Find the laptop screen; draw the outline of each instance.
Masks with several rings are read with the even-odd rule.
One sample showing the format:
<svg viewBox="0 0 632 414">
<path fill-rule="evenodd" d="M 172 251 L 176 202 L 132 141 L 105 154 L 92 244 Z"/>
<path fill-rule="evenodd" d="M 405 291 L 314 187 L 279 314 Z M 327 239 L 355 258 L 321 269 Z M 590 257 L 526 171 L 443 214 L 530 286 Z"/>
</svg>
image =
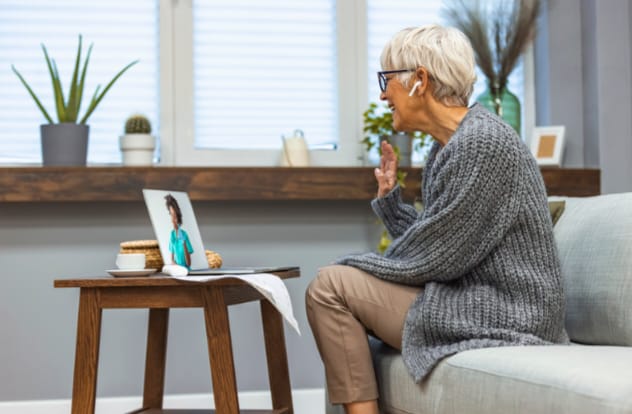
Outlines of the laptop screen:
<svg viewBox="0 0 632 414">
<path fill-rule="evenodd" d="M 205 269 L 209 267 L 202 240 L 194 212 L 187 192 L 144 189 L 143 194 L 155 234 L 158 241 L 162 258 L 165 264 L 177 264 L 192 269 Z"/>
</svg>

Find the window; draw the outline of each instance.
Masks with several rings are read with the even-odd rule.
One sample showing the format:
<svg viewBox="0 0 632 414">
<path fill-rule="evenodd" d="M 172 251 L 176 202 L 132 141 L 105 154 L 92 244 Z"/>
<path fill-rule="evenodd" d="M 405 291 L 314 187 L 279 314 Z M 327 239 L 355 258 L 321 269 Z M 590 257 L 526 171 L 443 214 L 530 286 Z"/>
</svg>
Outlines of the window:
<svg viewBox="0 0 632 414">
<path fill-rule="evenodd" d="M 296 128 L 302 130 L 311 149 L 313 163 L 319 165 L 353 165 L 358 152 L 358 144 L 349 121 L 352 111 L 342 91 L 347 89 L 346 96 L 352 96 L 356 90 L 343 85 L 353 83 L 353 71 L 341 75 L 341 68 L 349 69 L 350 65 L 358 65 L 351 56 L 343 56 L 341 49 L 342 39 L 353 38 L 354 32 L 341 33 L 341 19 L 348 21 L 354 17 L 352 3 L 329 0 L 226 0 L 210 2 L 193 0 L 190 8 L 182 12 L 175 11 L 176 40 L 174 46 L 176 53 L 183 51 L 182 58 L 176 59 L 175 69 L 178 86 L 175 91 L 175 101 L 179 102 L 175 111 L 175 151 L 173 162 L 180 165 L 279 165 L 282 135 L 291 135 Z M 349 138 L 341 141 L 342 134 Z"/>
<path fill-rule="evenodd" d="M 259 0 L 224 0 L 211 2 L 194 0 L 193 7 L 194 46 L 193 50 L 195 127 L 195 147 L 204 148 L 277 149 L 281 133 L 290 133 L 292 128 L 301 128 L 311 145 L 333 148 L 336 142 L 337 118 L 336 29 L 334 0 L 280 0 L 263 2 Z"/>
<path fill-rule="evenodd" d="M 311 149 L 319 148 L 325 151 L 311 151 L 317 165 L 358 165 L 363 156 L 361 115 L 370 101 L 380 100 L 374 74 L 379 68 L 379 56 L 383 46 L 395 32 L 404 27 L 441 22 L 438 15 L 443 1 L 377 0 L 356 0 L 350 1 L 316 0 L 298 2 L 290 0 L 261 1 L 251 0 L 203 2 L 193 1 L 191 22 L 183 19 L 176 27 L 193 27 L 191 34 L 182 38 L 184 42 L 192 42 L 192 58 L 178 59 L 176 69 L 183 81 L 193 80 L 180 91 L 192 90 L 194 97 L 190 107 L 183 108 L 179 105 L 176 127 L 176 164 L 251 165 L 278 165 L 281 143 L 280 136 L 298 128 L 303 130 Z M 513 73 L 511 89 L 521 97 L 522 93 L 521 67 Z M 483 77 L 479 76 L 474 98 L 485 89 Z M 190 98 L 183 94 L 177 102 L 191 102 Z M 176 49 L 186 50 L 186 44 L 182 42 Z"/>
<path fill-rule="evenodd" d="M 39 126 L 44 119 L 25 89 L 9 68 L 13 63 L 30 83 L 49 111 L 53 111 L 49 77 L 39 44 L 43 41 L 59 65 L 64 86 L 69 82 L 79 32 L 83 35 L 85 46 L 94 43 L 85 93 L 90 96 L 98 83 L 105 84 L 122 66 L 138 58 L 140 62 L 123 75 L 108 93 L 90 119 L 89 163 L 120 163 L 118 143 L 126 117 L 137 111 L 147 115 L 160 142 L 162 165 L 279 165 L 281 137 L 301 128 L 310 146 L 313 165 L 361 165 L 364 153 L 362 144 L 362 113 L 370 102 L 379 100 L 375 71 L 379 71 L 379 56 L 383 46 L 400 28 L 441 21 L 438 15 L 442 0 L 214 0 L 94 0 L 87 2 L 80 0 L 4 0 L 0 5 L 0 69 L 0 163 L 36 163 L 40 161 Z M 522 98 L 523 124 L 529 127 L 531 78 L 524 82 L 522 64 L 511 77 L 510 89 Z M 486 87 L 480 75 L 473 97 Z"/>
<path fill-rule="evenodd" d="M 51 58 L 56 59 L 65 95 L 70 81 L 77 49 L 79 33 L 83 35 L 84 57 L 90 43 L 94 43 L 86 78 L 81 116 L 99 83 L 103 89 L 118 71 L 133 60 L 141 60 L 115 83 L 88 120 L 90 131 L 88 163 L 119 163 L 121 158 L 118 143 L 126 117 L 137 112 L 145 114 L 152 122 L 155 131 L 159 130 L 158 45 L 158 3 L 154 0 L 94 0 L 87 2 L 80 0 L 3 0 L 0 5 L 0 113 L 0 163 L 41 163 L 39 125 L 46 121 L 27 91 L 10 68 L 12 63 L 26 79 L 50 115 L 56 120 L 56 113 L 53 106 L 51 82 L 40 44 L 44 43 Z"/>
</svg>

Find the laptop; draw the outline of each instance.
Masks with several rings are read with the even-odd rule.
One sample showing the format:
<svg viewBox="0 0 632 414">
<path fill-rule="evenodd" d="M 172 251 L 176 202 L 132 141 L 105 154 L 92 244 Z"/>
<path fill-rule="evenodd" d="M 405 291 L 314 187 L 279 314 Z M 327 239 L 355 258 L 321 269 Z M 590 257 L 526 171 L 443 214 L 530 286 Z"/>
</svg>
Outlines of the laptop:
<svg viewBox="0 0 632 414">
<path fill-rule="evenodd" d="M 162 259 L 165 264 L 176 264 L 188 268 L 188 275 L 250 274 L 275 272 L 293 270 L 298 270 L 298 266 L 232 267 L 209 268 L 205 250 L 191 202 L 186 192 L 150 189 L 143 189 L 143 195 L 159 246 Z"/>
</svg>

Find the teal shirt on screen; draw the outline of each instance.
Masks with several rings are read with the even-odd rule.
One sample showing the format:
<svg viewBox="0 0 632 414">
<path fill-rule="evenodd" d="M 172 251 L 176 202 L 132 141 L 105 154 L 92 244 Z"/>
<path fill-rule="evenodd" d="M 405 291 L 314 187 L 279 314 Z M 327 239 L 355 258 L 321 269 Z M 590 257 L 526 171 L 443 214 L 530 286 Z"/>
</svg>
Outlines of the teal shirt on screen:
<svg viewBox="0 0 632 414">
<path fill-rule="evenodd" d="M 194 252 L 191 245 L 188 235 L 182 228 L 179 228 L 177 234 L 175 229 L 171 231 L 169 247 L 169 251 L 173 254 L 174 258 L 176 264 L 190 268 L 190 267 L 186 262 L 186 253 L 184 249 L 185 244 L 190 256 Z"/>
</svg>

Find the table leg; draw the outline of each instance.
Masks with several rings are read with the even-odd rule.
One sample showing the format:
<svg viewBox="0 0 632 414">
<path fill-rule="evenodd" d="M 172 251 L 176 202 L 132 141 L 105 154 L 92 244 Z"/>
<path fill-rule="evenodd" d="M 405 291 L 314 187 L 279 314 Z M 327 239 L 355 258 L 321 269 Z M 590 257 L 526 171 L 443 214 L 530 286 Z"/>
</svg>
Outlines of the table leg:
<svg viewBox="0 0 632 414">
<path fill-rule="evenodd" d="M 143 407 L 161 409 L 163 404 L 166 355 L 168 331 L 169 309 L 162 309 L 150 308 L 149 313 L 146 358 L 143 402 Z"/>
<path fill-rule="evenodd" d="M 94 413 L 95 408 L 100 335 L 102 310 L 98 306 L 98 288 L 81 288 L 80 292 L 74 372 L 72 402 L 72 414 L 89 414 Z"/>
<path fill-rule="evenodd" d="M 268 369 L 268 373 L 272 398 L 273 409 L 278 409 L 287 408 L 286 414 L 293 414 L 293 407 L 285 342 L 283 326 L 283 320 L 280 314 L 268 300 L 263 299 L 260 302 Z"/>
<path fill-rule="evenodd" d="M 204 308 L 209 356 L 211 369 L 215 407 L 215 412 L 225 414 L 239 414 L 239 408 L 236 381 L 227 306 L 224 300 L 222 288 L 209 286 L 202 289 L 204 297 Z"/>
</svg>

